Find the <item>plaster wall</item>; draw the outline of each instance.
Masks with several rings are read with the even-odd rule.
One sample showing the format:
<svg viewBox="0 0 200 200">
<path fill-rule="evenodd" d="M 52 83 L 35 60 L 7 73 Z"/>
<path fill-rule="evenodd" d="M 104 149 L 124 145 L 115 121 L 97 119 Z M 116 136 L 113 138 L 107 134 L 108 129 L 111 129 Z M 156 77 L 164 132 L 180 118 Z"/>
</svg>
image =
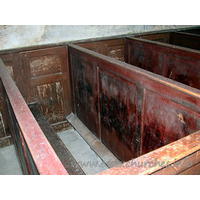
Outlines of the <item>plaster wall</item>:
<svg viewBox="0 0 200 200">
<path fill-rule="evenodd" d="M 180 27 L 184 27 L 186 26 L 172 25 L 0 25 L 0 50 L 21 47 L 44 44 L 55 43 L 65 41 L 84 39 L 90 38 L 94 38 L 106 36 L 110 36 L 123 34 L 148 31 L 152 30 L 171 29 Z"/>
</svg>

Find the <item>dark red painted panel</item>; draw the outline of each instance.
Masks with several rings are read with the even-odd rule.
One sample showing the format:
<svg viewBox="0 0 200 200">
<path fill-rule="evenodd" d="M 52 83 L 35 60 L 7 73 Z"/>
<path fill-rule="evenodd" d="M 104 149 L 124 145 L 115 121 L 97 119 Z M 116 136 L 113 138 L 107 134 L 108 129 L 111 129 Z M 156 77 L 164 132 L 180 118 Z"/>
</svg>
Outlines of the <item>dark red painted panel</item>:
<svg viewBox="0 0 200 200">
<path fill-rule="evenodd" d="M 164 76 L 166 77 L 182 83 L 198 89 L 200 89 L 200 62 L 195 62 L 188 59 L 185 59 L 176 54 L 177 55 L 165 55 L 164 60 L 166 61 L 164 62 L 165 68 L 165 72 Z"/>
<path fill-rule="evenodd" d="M 131 55 L 129 59 L 129 63 L 136 66 L 141 68 L 152 72 L 157 74 L 162 75 L 163 73 L 163 54 L 158 51 L 156 51 L 156 49 L 145 48 L 145 46 L 138 46 L 140 47 L 135 46 L 131 46 L 130 49 Z"/>
<path fill-rule="evenodd" d="M 99 137 L 98 132 L 98 126 L 97 113 L 98 109 L 97 105 L 98 101 L 97 96 L 96 73 L 96 69 L 91 63 L 84 60 L 75 56 L 74 55 L 72 59 L 73 67 L 74 81 L 75 103 L 75 107 L 76 113 L 80 120 L 98 137 Z"/>
<path fill-rule="evenodd" d="M 199 59 L 200 61 L 200 53 L 196 51 L 196 52 L 189 49 L 179 47 L 175 47 L 171 45 L 167 45 L 151 41 L 147 41 L 139 39 L 133 39 L 126 38 L 126 62 L 128 63 L 152 72 L 182 83 L 198 89 L 200 88 L 200 69 L 199 71 L 200 64 Z"/>
<path fill-rule="evenodd" d="M 195 35 L 184 33 L 180 33 L 176 32 L 178 33 L 171 33 L 170 36 L 171 37 L 170 42 L 171 44 L 180 46 L 193 49 L 200 50 L 200 37 L 199 35 Z"/>
<path fill-rule="evenodd" d="M 142 154 L 144 154 L 175 141 L 188 135 L 200 129 L 200 115 L 193 111 L 192 111 L 185 107 L 172 101 L 146 89 L 144 94 L 143 117 L 143 135 L 142 150 Z"/>
<path fill-rule="evenodd" d="M 136 94 L 136 85 L 128 81 L 105 71 L 100 70 L 100 98 L 101 120 L 101 134 L 102 141 L 116 156 L 124 161 L 126 161 L 132 158 L 137 156 L 139 153 L 140 140 L 140 136 L 138 126 L 136 108 L 135 102 Z"/>
<path fill-rule="evenodd" d="M 11 77 L 5 67 L 1 59 L 0 60 L 0 77 L 5 88 L 5 91 L 9 99 L 10 105 L 11 106 L 17 122 L 22 135 L 26 143 L 34 162 L 40 174 L 46 175 L 55 174 L 59 175 L 60 174 L 68 174 L 64 167 L 57 156 L 49 143 L 43 133 L 41 129 L 36 121 L 19 91 Z"/>
</svg>

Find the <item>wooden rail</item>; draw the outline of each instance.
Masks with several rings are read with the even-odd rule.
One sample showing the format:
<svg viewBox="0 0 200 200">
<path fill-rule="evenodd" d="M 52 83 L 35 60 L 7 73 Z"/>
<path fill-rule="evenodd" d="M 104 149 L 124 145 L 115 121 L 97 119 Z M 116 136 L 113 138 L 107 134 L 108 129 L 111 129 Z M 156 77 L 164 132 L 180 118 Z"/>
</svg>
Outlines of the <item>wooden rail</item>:
<svg viewBox="0 0 200 200">
<path fill-rule="evenodd" d="M 200 131 L 199 131 L 176 141 L 160 148 L 153 151 L 137 158 L 124 163 L 123 164 L 102 172 L 97 175 L 150 175 L 148 174 L 156 175 L 163 174 L 167 175 L 178 174 L 183 174 L 189 171 L 188 175 L 189 174 L 200 174 L 200 169 L 199 165 L 200 161 L 200 154 L 199 156 L 200 148 Z M 196 168 L 198 165 L 199 169 L 197 171 Z"/>
<path fill-rule="evenodd" d="M 22 96 L 11 77 L 1 59 L 0 60 L 0 72 L 1 84 L 3 91 L 6 104 L 10 130 L 12 133 L 13 139 L 18 152 L 22 168 L 24 174 L 57 175 L 61 174 L 68 175 L 67 172 L 54 151 L 46 138 L 43 133 L 29 109 Z"/>
</svg>

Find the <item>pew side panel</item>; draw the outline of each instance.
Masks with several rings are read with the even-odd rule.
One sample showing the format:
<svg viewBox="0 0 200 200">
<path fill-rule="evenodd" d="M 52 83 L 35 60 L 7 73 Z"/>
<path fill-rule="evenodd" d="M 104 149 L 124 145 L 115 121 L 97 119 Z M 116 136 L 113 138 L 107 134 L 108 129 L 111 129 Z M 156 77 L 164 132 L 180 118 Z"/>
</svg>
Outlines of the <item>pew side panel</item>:
<svg viewBox="0 0 200 200">
<path fill-rule="evenodd" d="M 0 54 L 0 57 L 4 63 L 9 73 L 15 82 L 23 96 L 24 96 L 24 84 L 22 80 L 21 79 L 22 75 L 22 71 L 20 67 L 20 61 L 21 61 L 18 53 L 13 53 L 8 51 Z M 5 137 L 10 136 L 10 132 L 8 124 L 8 120 L 6 114 L 6 109 L 5 104 L 3 100 L 3 94 L 1 88 L 0 90 L 0 138 L 4 138 Z"/>
<path fill-rule="evenodd" d="M 200 52 L 179 47 L 175 47 L 171 45 L 167 45 L 150 41 L 132 38 L 127 38 L 126 43 L 125 62 L 147 70 L 152 72 L 163 76 L 198 89 L 199 89 L 200 85 Z"/>
<path fill-rule="evenodd" d="M 117 39 L 104 40 L 98 41 L 88 42 L 77 44 L 77 45 L 84 48 L 97 52 L 112 58 L 114 58 L 121 61 L 124 61 L 124 50 L 125 52 L 124 45 L 124 38 L 121 38 Z"/>
<path fill-rule="evenodd" d="M 179 46 L 188 48 L 198 50 L 200 50 L 200 36 L 198 35 L 191 34 L 182 32 L 175 32 L 170 34 L 170 44 Z"/>
<path fill-rule="evenodd" d="M 65 116 L 71 113 L 71 104 L 70 91 L 69 74 L 67 52 L 66 47 L 57 47 L 55 48 L 50 48 L 38 50 L 22 52 L 20 54 L 22 58 L 22 66 L 24 73 L 25 88 L 27 99 L 27 103 L 37 102 L 41 110 L 50 124 L 65 121 Z"/>
</svg>

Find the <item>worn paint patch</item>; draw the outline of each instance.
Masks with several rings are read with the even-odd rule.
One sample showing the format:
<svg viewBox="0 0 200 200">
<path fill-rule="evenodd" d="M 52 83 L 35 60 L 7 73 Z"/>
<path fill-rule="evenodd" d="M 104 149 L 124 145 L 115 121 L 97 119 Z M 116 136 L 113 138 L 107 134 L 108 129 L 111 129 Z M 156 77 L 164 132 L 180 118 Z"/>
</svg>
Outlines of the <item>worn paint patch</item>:
<svg viewBox="0 0 200 200">
<path fill-rule="evenodd" d="M 114 58 L 123 62 L 124 60 L 124 46 L 122 45 L 118 46 L 110 47 L 108 49 L 109 53 L 108 56 L 112 58 Z"/>
<path fill-rule="evenodd" d="M 53 128 L 55 132 L 59 132 L 73 128 L 72 127 L 72 126 L 67 120 L 67 122 L 55 124 L 52 124 L 52 128 Z"/>
<path fill-rule="evenodd" d="M 11 137 L 12 136 L 10 136 L 6 137 L 0 138 L 0 148 L 1 148 L 11 145 L 13 143 Z"/>
<path fill-rule="evenodd" d="M 38 105 L 39 105 L 41 110 L 45 117 L 49 122 L 50 123 L 54 123 L 65 120 L 64 109 L 64 105 L 63 88 L 61 83 L 60 82 L 56 82 L 54 83 L 41 85 L 36 87 L 35 88 L 34 90 Z"/>
<path fill-rule="evenodd" d="M 9 73 L 14 80 L 14 77 L 13 66 L 6 63 L 5 65 Z"/>
<path fill-rule="evenodd" d="M 10 134 L 8 131 L 8 122 L 5 120 L 7 119 L 6 116 L 6 109 L 4 101 L 3 94 L 0 86 L 0 138 L 5 137 L 5 136 Z"/>
<path fill-rule="evenodd" d="M 34 77 L 43 75 L 56 73 L 61 72 L 61 67 L 60 58 L 58 54 L 54 54 L 56 55 L 50 55 L 37 57 L 33 57 L 29 58 L 30 66 L 31 76 Z"/>
<path fill-rule="evenodd" d="M 3 118 L 1 111 L 0 112 L 0 136 L 6 136 L 6 131 Z"/>
</svg>

